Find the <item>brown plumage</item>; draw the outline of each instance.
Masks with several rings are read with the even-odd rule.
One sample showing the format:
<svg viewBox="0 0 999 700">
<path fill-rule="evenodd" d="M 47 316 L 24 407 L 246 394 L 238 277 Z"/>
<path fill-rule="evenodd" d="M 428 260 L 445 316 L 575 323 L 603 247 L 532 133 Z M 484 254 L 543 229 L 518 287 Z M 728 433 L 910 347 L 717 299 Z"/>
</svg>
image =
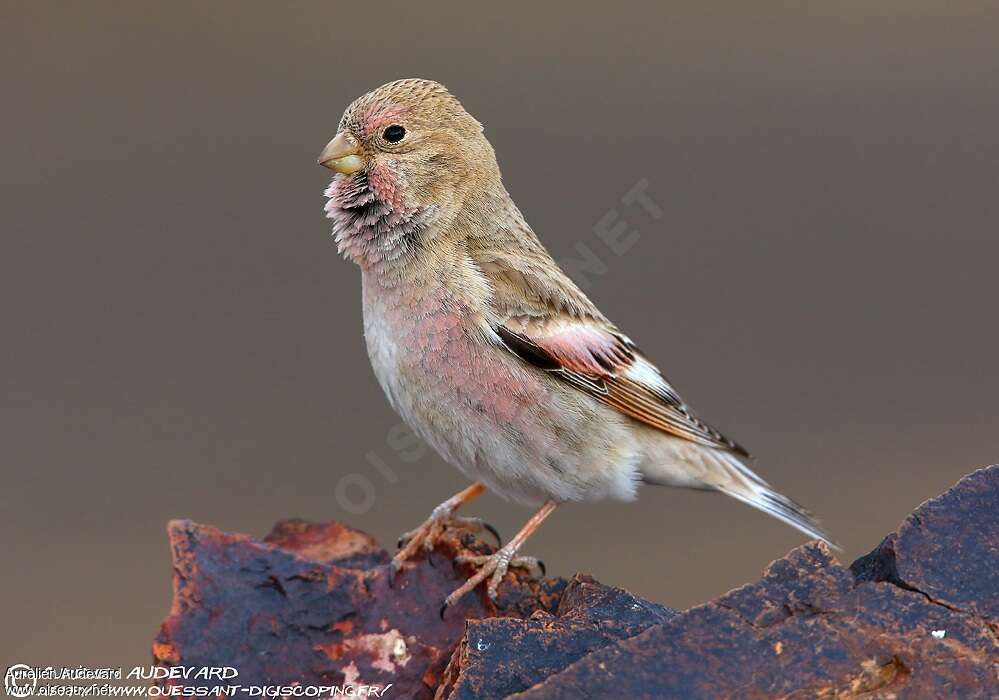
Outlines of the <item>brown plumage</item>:
<svg viewBox="0 0 999 700">
<path fill-rule="evenodd" d="M 327 211 L 339 249 L 361 268 L 365 336 L 375 373 L 390 402 L 419 435 L 465 474 L 505 497 L 543 506 L 523 530 L 494 556 L 477 561 L 483 568 L 449 602 L 489 576 L 491 596 L 509 565 L 534 563 L 514 556 L 521 543 L 561 501 L 633 497 L 641 482 L 721 491 L 769 513 L 811 535 L 827 539 L 808 512 L 773 490 L 746 466 L 747 451 L 696 416 L 656 367 L 612 324 L 554 262 L 504 188 L 493 150 L 478 123 L 441 84 L 412 78 L 385 85 L 352 102 L 318 161 L 337 172 L 327 192 Z M 477 483 L 439 506 L 394 560 L 398 568 L 420 547 L 430 547 L 457 507 L 483 492 Z"/>
</svg>

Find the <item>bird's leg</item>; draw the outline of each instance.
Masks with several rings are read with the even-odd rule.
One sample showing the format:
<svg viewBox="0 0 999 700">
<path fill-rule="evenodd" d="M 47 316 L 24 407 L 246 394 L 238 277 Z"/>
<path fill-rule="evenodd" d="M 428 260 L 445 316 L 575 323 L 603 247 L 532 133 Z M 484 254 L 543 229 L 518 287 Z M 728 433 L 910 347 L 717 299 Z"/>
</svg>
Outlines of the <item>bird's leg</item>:
<svg viewBox="0 0 999 700">
<path fill-rule="evenodd" d="M 446 608 L 457 602 L 460 598 L 490 576 L 487 592 L 492 601 L 496 603 L 498 587 L 510 566 L 528 569 L 534 578 L 544 575 L 544 565 L 534 557 L 516 556 L 517 552 L 526 540 L 555 509 L 558 504 L 553 500 L 547 500 L 508 543 L 492 555 L 462 555 L 455 560 L 461 563 L 469 563 L 480 567 L 478 571 L 461 586 L 448 596 L 441 610 L 442 618 Z"/>
<path fill-rule="evenodd" d="M 499 542 L 499 535 L 492 526 L 484 523 L 478 518 L 460 518 L 453 515 L 454 511 L 462 505 L 476 498 L 486 490 L 482 483 L 475 483 L 437 506 L 426 521 L 415 529 L 404 534 L 399 541 L 400 550 L 392 560 L 393 571 L 398 573 L 406 560 L 410 558 L 422 547 L 429 554 L 433 549 L 435 542 L 445 530 L 449 522 L 460 524 L 474 531 L 488 530 Z"/>
</svg>

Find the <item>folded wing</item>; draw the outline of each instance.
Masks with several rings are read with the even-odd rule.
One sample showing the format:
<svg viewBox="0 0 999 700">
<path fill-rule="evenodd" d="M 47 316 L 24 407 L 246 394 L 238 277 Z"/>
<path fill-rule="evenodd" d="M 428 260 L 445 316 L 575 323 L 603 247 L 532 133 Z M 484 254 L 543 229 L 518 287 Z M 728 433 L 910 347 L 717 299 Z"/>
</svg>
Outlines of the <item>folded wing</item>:
<svg viewBox="0 0 999 700">
<path fill-rule="evenodd" d="M 629 339 L 601 321 L 577 319 L 562 316 L 541 320 L 512 318 L 495 329 L 505 346 L 518 357 L 572 385 L 585 393 L 633 418 L 672 435 L 704 445 L 748 456 L 747 451 L 696 416 L 653 364 L 646 359 Z"/>
</svg>

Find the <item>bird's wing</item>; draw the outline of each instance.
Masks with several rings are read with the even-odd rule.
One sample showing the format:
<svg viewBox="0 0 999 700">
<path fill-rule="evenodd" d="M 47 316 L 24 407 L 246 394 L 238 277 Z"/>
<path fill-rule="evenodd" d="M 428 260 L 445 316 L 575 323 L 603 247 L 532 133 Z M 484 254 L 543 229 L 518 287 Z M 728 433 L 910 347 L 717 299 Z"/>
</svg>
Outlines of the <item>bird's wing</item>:
<svg viewBox="0 0 999 700">
<path fill-rule="evenodd" d="M 507 349 L 525 361 L 553 375 L 631 417 L 680 438 L 747 456 L 746 450 L 697 417 L 652 363 L 644 357 L 631 341 L 613 326 L 579 288 L 557 265 L 514 206 L 507 200 L 509 208 L 503 225 L 486 236 L 471 236 L 468 241 L 468 255 L 488 282 L 492 292 L 493 328 Z"/>
<path fill-rule="evenodd" d="M 628 338 L 602 322 L 558 317 L 545 320 L 512 318 L 495 329 L 506 348 L 525 361 L 553 375 L 606 404 L 633 418 L 674 436 L 748 457 L 746 450 L 697 417 L 652 363 L 646 359 Z"/>
</svg>

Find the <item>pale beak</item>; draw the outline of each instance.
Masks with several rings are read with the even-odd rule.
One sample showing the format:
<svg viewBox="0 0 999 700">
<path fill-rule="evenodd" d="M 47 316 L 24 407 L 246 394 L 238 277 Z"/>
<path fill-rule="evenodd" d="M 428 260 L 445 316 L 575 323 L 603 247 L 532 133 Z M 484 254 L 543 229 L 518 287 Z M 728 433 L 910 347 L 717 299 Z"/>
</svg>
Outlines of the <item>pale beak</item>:
<svg viewBox="0 0 999 700">
<path fill-rule="evenodd" d="M 365 161 L 360 155 L 361 151 L 355 141 L 344 133 L 338 133 L 335 138 L 328 143 L 318 157 L 318 164 L 340 173 L 348 175 L 361 170 L 365 165 Z"/>
</svg>

